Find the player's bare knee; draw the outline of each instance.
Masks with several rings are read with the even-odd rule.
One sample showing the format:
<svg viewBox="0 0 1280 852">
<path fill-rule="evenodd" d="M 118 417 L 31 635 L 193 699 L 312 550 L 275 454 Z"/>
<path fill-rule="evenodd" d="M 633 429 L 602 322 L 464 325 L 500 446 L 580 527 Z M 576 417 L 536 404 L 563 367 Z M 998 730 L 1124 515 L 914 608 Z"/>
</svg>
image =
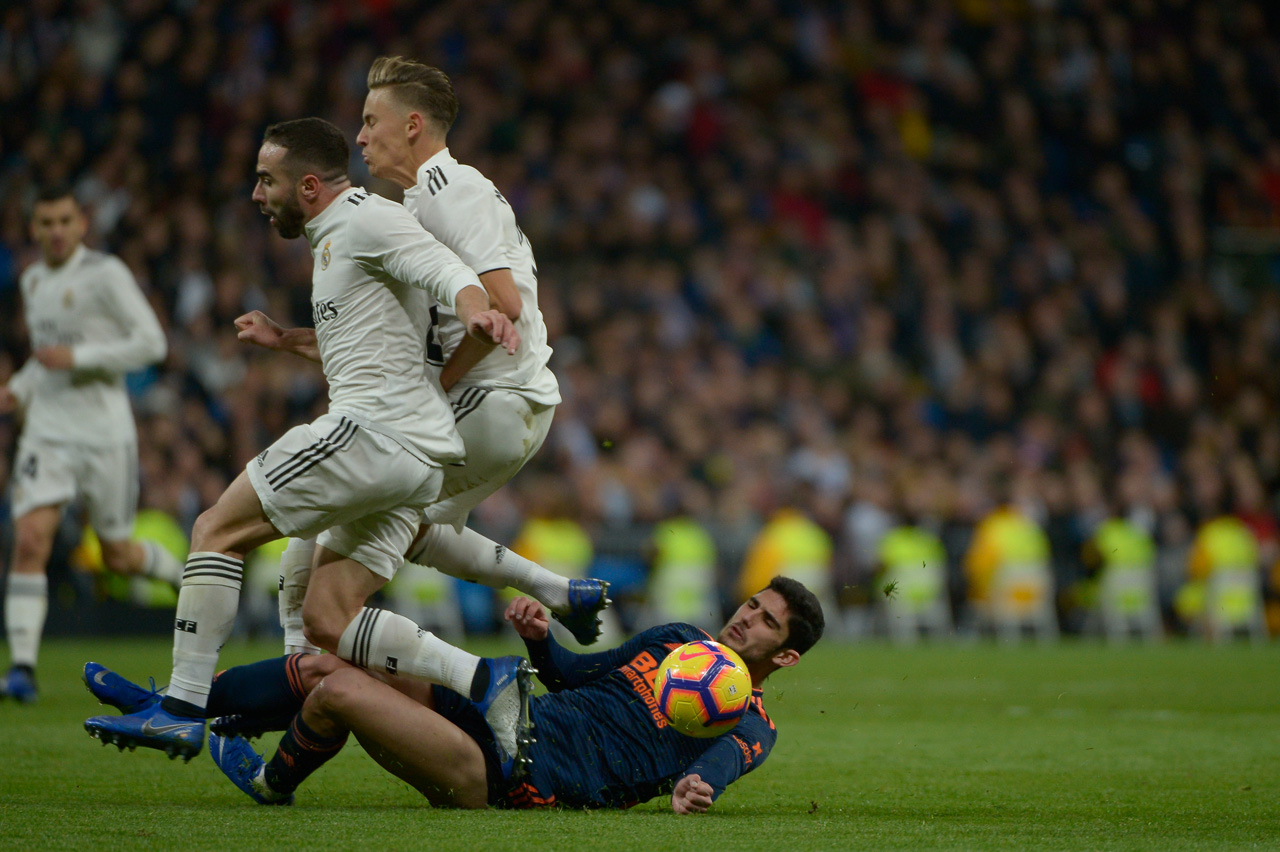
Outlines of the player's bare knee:
<svg viewBox="0 0 1280 852">
<path fill-rule="evenodd" d="M 361 681 L 368 681 L 368 676 L 351 666 L 344 666 L 320 678 L 307 700 L 313 709 L 329 719 L 340 719 L 344 711 L 349 707 L 361 688 Z"/>
<path fill-rule="evenodd" d="M 314 691 L 324 678 L 341 668 L 348 667 L 347 663 L 333 654 L 309 654 L 303 656 L 299 659 L 298 668 L 304 691 L 309 694 Z"/>
<path fill-rule="evenodd" d="M 19 573 L 43 572 L 52 549 L 52 539 L 41 532 L 18 525 L 15 533 L 13 570 Z"/>
</svg>

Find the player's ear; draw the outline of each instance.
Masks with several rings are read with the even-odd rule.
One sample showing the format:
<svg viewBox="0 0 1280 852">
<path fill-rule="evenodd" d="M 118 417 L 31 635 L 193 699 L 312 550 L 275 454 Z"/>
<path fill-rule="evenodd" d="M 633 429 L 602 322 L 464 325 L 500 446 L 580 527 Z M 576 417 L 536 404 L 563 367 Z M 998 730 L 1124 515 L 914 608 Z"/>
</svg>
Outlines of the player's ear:
<svg viewBox="0 0 1280 852">
<path fill-rule="evenodd" d="M 302 177 L 298 184 L 298 190 L 300 197 L 309 202 L 314 201 L 318 195 L 321 185 L 319 178 L 313 174 L 307 174 Z"/>
<path fill-rule="evenodd" d="M 407 137 L 410 142 L 414 141 L 423 133 L 425 125 L 424 119 L 420 113 L 416 111 L 410 111 L 407 116 L 405 124 Z"/>
<path fill-rule="evenodd" d="M 774 654 L 771 660 L 776 666 L 783 668 L 793 666 L 799 662 L 800 654 L 793 649 L 783 649 Z"/>
</svg>

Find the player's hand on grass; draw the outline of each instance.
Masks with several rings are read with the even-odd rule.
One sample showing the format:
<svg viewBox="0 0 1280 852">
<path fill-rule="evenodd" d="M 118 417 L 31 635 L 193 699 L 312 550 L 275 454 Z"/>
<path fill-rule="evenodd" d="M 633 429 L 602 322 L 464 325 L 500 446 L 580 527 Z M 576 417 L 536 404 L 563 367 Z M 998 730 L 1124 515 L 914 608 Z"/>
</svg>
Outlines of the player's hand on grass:
<svg viewBox="0 0 1280 852">
<path fill-rule="evenodd" d="M 276 350 L 280 349 L 283 342 L 284 329 L 261 311 L 255 310 L 241 316 L 234 320 L 239 340 L 269 349 Z"/>
<path fill-rule="evenodd" d="M 672 795 L 672 808 L 676 814 L 704 813 L 713 803 L 713 789 L 710 784 L 702 781 L 698 774 L 690 774 L 683 777 L 677 782 Z"/>
<path fill-rule="evenodd" d="M 41 347 L 35 350 L 34 357 L 46 368 L 52 370 L 70 370 L 74 365 L 74 359 L 71 347 L 60 345 L 56 346 Z"/>
<path fill-rule="evenodd" d="M 479 340 L 501 346 L 510 354 L 514 354 L 518 348 L 521 341 L 519 334 L 510 318 L 497 309 L 490 309 L 472 314 L 467 323 L 468 333 Z"/>
<path fill-rule="evenodd" d="M 523 597 L 517 597 L 508 607 L 505 614 L 505 619 L 510 622 L 517 633 L 521 638 L 536 641 L 541 641 L 547 638 L 549 631 L 549 622 L 547 614 L 543 607 L 536 601 Z"/>
</svg>

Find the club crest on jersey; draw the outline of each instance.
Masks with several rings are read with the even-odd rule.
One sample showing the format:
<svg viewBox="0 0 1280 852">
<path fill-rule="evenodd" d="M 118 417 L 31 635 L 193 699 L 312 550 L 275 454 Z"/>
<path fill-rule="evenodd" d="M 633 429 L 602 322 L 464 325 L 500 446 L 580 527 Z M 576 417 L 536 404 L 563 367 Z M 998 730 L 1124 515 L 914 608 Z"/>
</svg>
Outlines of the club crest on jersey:
<svg viewBox="0 0 1280 852">
<path fill-rule="evenodd" d="M 331 241 L 326 241 L 321 254 L 321 269 L 326 270 L 330 264 L 331 258 L 330 245 L 331 247 Z"/>
<path fill-rule="evenodd" d="M 66 310 L 72 308 L 74 302 L 73 295 L 70 291 L 66 291 L 62 300 L 63 306 Z"/>
</svg>

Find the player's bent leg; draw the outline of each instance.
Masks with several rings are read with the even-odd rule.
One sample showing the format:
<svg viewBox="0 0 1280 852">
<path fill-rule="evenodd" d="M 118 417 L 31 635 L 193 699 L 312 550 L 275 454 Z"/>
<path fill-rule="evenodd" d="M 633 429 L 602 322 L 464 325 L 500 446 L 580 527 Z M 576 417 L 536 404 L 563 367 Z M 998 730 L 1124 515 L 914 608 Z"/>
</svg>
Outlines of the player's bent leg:
<svg viewBox="0 0 1280 852">
<path fill-rule="evenodd" d="M 156 542 L 125 539 L 111 540 L 101 537 L 101 544 L 103 562 L 107 569 L 115 573 L 125 575 L 141 575 L 166 582 L 178 589 L 181 585 L 184 565 L 166 549 Z"/>
<path fill-rule="evenodd" d="M 370 755 L 390 772 L 418 789 L 436 807 L 482 808 L 486 806 L 488 789 L 485 760 L 479 745 L 461 729 L 437 713 L 388 686 L 357 670 L 344 670 L 326 678 L 304 707 L 302 719 L 314 728 L 328 732 L 333 729 L 323 727 L 334 724 L 351 731 Z"/>
<path fill-rule="evenodd" d="M 267 518 L 247 475 L 242 471 L 215 504 L 196 520 L 175 616 L 173 671 L 167 694 L 159 705 L 126 715 L 91 717 L 84 725 L 90 735 L 119 746 L 154 748 L 188 761 L 203 748 L 205 710 L 221 647 L 230 636 L 236 615 L 242 579 L 243 553 L 282 536 Z"/>
<path fill-rule="evenodd" d="M 10 669 L 0 680 L 0 698 L 12 698 L 23 703 L 34 703 L 38 696 L 35 674 L 43 628 L 48 611 L 48 587 L 46 568 L 61 515 L 61 504 L 33 508 L 15 519 L 14 553 L 6 585 L 4 608 L 6 632 L 10 650 Z"/>
<path fill-rule="evenodd" d="M 332 648 L 339 656 L 364 669 L 441 683 L 474 700 L 484 695 L 490 683 L 489 666 L 484 660 L 455 647 L 418 627 L 412 620 L 388 611 L 365 607 L 342 628 L 335 647 L 333 633 L 359 600 L 357 592 L 366 595 L 392 576 L 401 563 L 420 516 L 418 508 L 402 508 L 373 515 L 325 531 L 320 537 L 315 569 L 302 612 L 308 636 L 315 644 Z"/>
<path fill-rule="evenodd" d="M 600 614 L 610 603 L 607 594 L 608 583 L 593 579 L 570 579 L 551 571 L 468 528 L 459 530 L 445 523 L 423 524 L 406 558 L 409 562 L 431 567 L 455 577 L 496 588 L 510 587 L 529 595 L 543 604 L 571 631 L 578 642 L 585 645 L 595 642 L 601 632 Z"/>
</svg>

